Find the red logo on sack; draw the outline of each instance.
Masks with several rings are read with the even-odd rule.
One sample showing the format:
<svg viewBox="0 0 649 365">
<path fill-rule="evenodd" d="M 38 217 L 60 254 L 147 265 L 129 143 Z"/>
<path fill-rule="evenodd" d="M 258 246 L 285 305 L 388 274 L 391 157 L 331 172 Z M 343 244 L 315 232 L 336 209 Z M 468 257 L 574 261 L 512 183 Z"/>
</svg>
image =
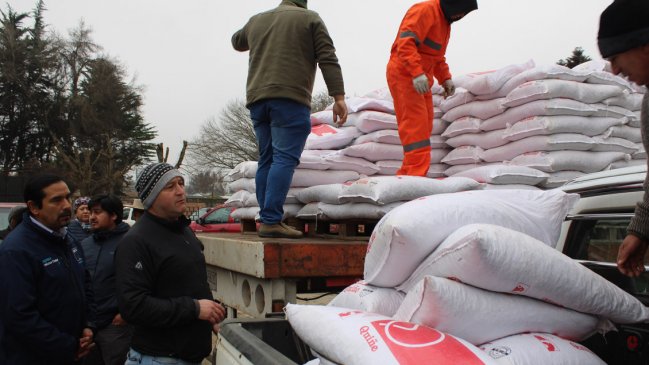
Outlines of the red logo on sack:
<svg viewBox="0 0 649 365">
<path fill-rule="evenodd" d="M 546 348 L 549 352 L 558 352 L 559 350 L 551 341 L 550 339 L 538 335 L 534 335 L 534 339 L 535 338 L 541 342 Z"/>
<path fill-rule="evenodd" d="M 368 242 L 366 253 L 369 253 L 374 242 L 376 238 L 376 228 L 375 231 L 372 233 L 370 238 Z"/>
<path fill-rule="evenodd" d="M 319 136 L 327 135 L 332 134 L 337 134 L 338 132 L 336 129 L 326 124 L 316 126 L 312 127 L 311 132 L 312 133 Z"/>
<path fill-rule="evenodd" d="M 342 318 L 351 316 L 355 314 L 362 314 L 366 312 L 356 310 L 356 311 L 343 312 L 338 314 L 340 318 L 341 317 Z"/>
<path fill-rule="evenodd" d="M 361 287 L 355 284 L 351 286 L 350 286 L 343 290 L 345 292 L 352 293 L 356 293 L 360 291 L 361 289 Z"/>
<path fill-rule="evenodd" d="M 584 346 L 571 341 L 569 341 L 569 344 L 574 348 L 578 350 L 589 352 L 592 352 L 588 348 Z"/>
<path fill-rule="evenodd" d="M 388 347 L 399 364 L 404 365 L 418 365 L 428 363 L 473 365 L 484 364 L 469 348 L 454 338 L 431 328 L 410 323 L 387 320 L 382 320 L 371 322 L 374 328 Z"/>
<path fill-rule="evenodd" d="M 516 287 L 513 289 L 512 290 L 513 293 L 523 293 L 527 291 L 529 287 L 529 286 L 526 285 L 522 283 L 518 283 Z"/>
</svg>

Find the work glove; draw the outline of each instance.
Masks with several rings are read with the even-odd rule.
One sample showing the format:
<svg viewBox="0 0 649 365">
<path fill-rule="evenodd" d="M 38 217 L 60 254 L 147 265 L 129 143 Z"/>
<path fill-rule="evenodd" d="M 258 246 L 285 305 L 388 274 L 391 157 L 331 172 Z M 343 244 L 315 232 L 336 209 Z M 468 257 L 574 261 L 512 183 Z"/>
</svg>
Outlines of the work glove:
<svg viewBox="0 0 649 365">
<path fill-rule="evenodd" d="M 454 95 L 455 91 L 455 86 L 452 80 L 451 79 L 447 79 L 442 85 L 444 89 L 444 95 L 443 93 L 444 98 L 447 98 Z"/>
<path fill-rule="evenodd" d="M 430 91 L 430 87 L 428 77 L 424 74 L 422 74 L 412 79 L 414 87 L 417 92 L 418 93 L 422 95 Z"/>
</svg>

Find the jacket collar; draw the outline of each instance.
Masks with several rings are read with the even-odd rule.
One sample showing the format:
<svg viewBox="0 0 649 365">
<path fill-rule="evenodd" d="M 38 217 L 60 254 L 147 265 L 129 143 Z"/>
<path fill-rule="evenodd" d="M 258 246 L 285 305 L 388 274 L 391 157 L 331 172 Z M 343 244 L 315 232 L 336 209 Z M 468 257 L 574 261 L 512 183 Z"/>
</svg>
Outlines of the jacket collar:
<svg viewBox="0 0 649 365">
<path fill-rule="evenodd" d="M 47 240 L 57 244 L 61 244 L 66 241 L 67 233 L 67 229 L 64 227 L 60 232 L 56 232 L 45 226 L 40 222 L 34 218 L 27 212 L 24 213 L 22 224 L 26 224 L 26 227 L 47 239 Z"/>
<path fill-rule="evenodd" d="M 306 2 L 307 1 L 288 0 L 283 0 L 280 5 L 281 6 L 291 6 L 303 8 L 307 9 Z M 306 4 L 302 4 L 303 1 Z"/>
<path fill-rule="evenodd" d="M 146 211 L 141 218 L 149 219 L 157 224 L 161 225 L 170 230 L 174 232 L 181 233 L 184 229 L 190 225 L 191 221 L 183 215 L 177 220 L 171 221 L 158 217 Z"/>
<path fill-rule="evenodd" d="M 113 229 L 105 231 L 101 231 L 93 233 L 93 238 L 97 241 L 102 241 L 107 240 L 113 237 L 127 232 L 129 228 L 128 224 L 124 222 L 121 222 Z"/>
</svg>

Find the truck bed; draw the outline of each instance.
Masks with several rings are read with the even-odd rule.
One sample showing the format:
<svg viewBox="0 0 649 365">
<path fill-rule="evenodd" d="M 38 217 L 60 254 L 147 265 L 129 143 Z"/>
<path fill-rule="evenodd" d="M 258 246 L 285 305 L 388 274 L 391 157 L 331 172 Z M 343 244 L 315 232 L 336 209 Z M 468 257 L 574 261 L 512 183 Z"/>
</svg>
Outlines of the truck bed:
<svg viewBox="0 0 649 365">
<path fill-rule="evenodd" d="M 261 365 L 300 365 L 312 360 L 313 356 L 308 348 L 293 331 L 287 320 L 279 319 L 249 320 L 243 319 L 227 320 L 222 323 L 220 331 L 216 356 L 216 365 L 246 365 L 250 364 Z"/>
<path fill-rule="evenodd" d="M 208 281 L 217 299 L 234 311 L 241 311 L 253 317 L 263 318 L 269 314 L 280 312 L 287 303 L 296 303 L 298 293 L 338 291 L 362 278 L 368 237 L 349 237 L 345 238 L 327 237 L 307 237 L 299 239 L 268 239 L 249 234 L 221 233 L 197 234 L 205 247 L 204 251 L 207 265 Z"/>
</svg>

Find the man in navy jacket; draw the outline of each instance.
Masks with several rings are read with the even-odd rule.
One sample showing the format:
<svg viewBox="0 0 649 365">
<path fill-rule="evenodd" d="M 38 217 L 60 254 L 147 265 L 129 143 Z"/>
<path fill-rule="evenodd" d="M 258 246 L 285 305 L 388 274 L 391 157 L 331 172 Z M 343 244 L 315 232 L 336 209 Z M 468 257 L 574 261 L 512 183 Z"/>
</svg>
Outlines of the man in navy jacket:
<svg viewBox="0 0 649 365">
<path fill-rule="evenodd" d="M 24 198 L 28 208 L 21 223 L 3 243 L 0 248 L 0 363 L 5 364 L 55 365 L 74 364 L 93 347 L 93 335 L 88 323 L 89 311 L 88 300 L 91 292 L 84 264 L 83 252 L 79 245 L 68 237 L 65 227 L 71 218 L 70 193 L 67 185 L 60 177 L 53 175 L 43 175 L 31 179 L 25 187 Z"/>
<path fill-rule="evenodd" d="M 95 310 L 94 321 L 96 328 L 94 340 L 97 346 L 84 361 L 84 365 L 121 365 L 125 363 L 132 335 L 132 327 L 124 321 L 119 313 L 115 280 L 115 268 L 114 255 L 120 241 L 129 229 L 129 225 L 122 221 L 123 209 L 123 204 L 117 196 L 110 194 L 94 196 L 88 203 L 93 234 L 83 240 L 81 244 L 85 255 L 86 267 L 91 277 L 93 293 L 93 306 Z"/>
</svg>

